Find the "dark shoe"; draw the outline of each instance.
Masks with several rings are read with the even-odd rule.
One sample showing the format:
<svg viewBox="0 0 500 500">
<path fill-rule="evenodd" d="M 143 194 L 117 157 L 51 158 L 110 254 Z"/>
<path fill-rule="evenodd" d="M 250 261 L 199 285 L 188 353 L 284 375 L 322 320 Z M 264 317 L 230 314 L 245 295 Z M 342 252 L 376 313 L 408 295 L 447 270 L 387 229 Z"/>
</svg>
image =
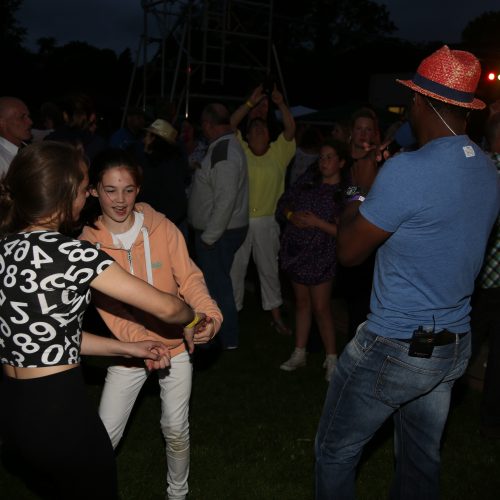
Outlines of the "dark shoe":
<svg viewBox="0 0 500 500">
<path fill-rule="evenodd" d="M 285 335 L 290 335 L 292 334 L 292 330 L 286 326 L 283 322 L 271 321 L 270 325 L 271 325 L 278 334 Z"/>
</svg>

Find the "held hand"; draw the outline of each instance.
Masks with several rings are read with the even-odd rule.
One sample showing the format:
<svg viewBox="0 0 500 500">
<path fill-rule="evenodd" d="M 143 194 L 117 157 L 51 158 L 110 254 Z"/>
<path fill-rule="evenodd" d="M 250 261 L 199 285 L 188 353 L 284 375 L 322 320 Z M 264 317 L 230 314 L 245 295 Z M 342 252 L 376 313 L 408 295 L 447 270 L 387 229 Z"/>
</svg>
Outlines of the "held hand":
<svg viewBox="0 0 500 500">
<path fill-rule="evenodd" d="M 304 211 L 302 216 L 302 220 L 304 224 L 308 227 L 318 227 L 321 225 L 322 219 L 312 212 L 308 211 Z"/>
<path fill-rule="evenodd" d="M 206 316 L 203 321 L 196 325 L 194 335 L 194 344 L 204 344 L 210 341 L 214 337 L 215 333 L 215 322 L 213 318 Z"/>
<path fill-rule="evenodd" d="M 152 350 L 157 352 L 159 358 L 158 360 L 146 359 L 144 361 L 146 366 L 149 371 L 157 370 L 166 368 L 170 366 L 170 360 L 171 358 L 169 349 L 165 345 L 160 348 L 156 348 Z"/>
<path fill-rule="evenodd" d="M 170 354 L 167 346 L 158 341 L 146 340 L 145 341 L 133 342 L 127 342 L 125 343 L 126 356 L 130 357 L 143 358 L 148 369 L 153 369 L 164 368 L 170 365 Z"/>
<path fill-rule="evenodd" d="M 301 229 L 305 229 L 305 228 L 309 227 L 307 220 L 306 212 L 302 211 L 295 211 L 289 220 L 293 224 L 297 227 Z"/>
<path fill-rule="evenodd" d="M 186 342 L 188 348 L 188 352 L 191 354 L 194 350 L 194 346 L 195 342 L 194 341 L 195 331 L 197 331 L 197 327 L 200 328 L 199 324 L 203 324 L 206 316 L 204 313 L 196 312 L 196 314 L 200 319 L 193 327 L 189 328 L 185 327 L 184 330 L 184 338 Z"/>
</svg>

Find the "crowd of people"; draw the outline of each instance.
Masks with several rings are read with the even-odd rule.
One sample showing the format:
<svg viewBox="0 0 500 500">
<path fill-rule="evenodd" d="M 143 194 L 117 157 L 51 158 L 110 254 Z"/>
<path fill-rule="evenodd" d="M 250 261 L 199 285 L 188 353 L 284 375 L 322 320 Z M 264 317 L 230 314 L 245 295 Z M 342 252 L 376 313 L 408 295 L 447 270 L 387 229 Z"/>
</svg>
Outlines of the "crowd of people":
<svg viewBox="0 0 500 500">
<path fill-rule="evenodd" d="M 142 386 L 153 371 L 158 377 L 161 402 L 160 422 L 166 449 L 166 499 L 179 500 L 187 498 L 190 454 L 189 423 L 193 350 L 221 353 L 240 348 L 238 312 L 243 310 L 248 266 L 252 256 L 259 282 L 263 314 L 269 314 L 270 332 L 295 336 L 293 353 L 278 367 L 289 372 L 306 366 L 308 341 L 316 325 L 323 346 L 325 377 L 329 384 L 315 442 L 317 500 L 355 498 L 355 472 L 364 446 L 388 417 L 394 418 L 396 466 L 390 498 L 433 499 L 439 496 L 439 446 L 449 407 L 451 390 L 486 334 L 490 343 L 480 427 L 486 437 L 500 438 L 499 357 L 500 221 L 500 113 L 492 105 L 482 144 L 473 143 L 466 134 L 469 112 L 486 107 L 475 95 L 481 70 L 473 54 L 443 47 L 422 61 L 412 80 L 398 81 L 413 92 L 406 119 L 383 131 L 375 111 L 368 107 L 356 110 L 347 122 L 341 118 L 329 128 L 297 124 L 279 89 L 259 85 L 232 111 L 222 102 L 209 102 L 204 106 L 198 124 L 189 118 L 178 123 L 170 116 L 147 117 L 143 109 L 129 109 L 123 126 L 105 138 L 100 136 L 93 101 L 83 94 L 68 95 L 57 104 L 46 103 L 43 129 L 35 133 L 27 105 L 17 97 L 0 97 L 0 356 L 3 367 L 1 406 L 13 410 L 1 413 L 1 455 L 40 496 L 64 499 L 70 489 L 76 498 L 117 498 L 115 452 Z M 80 367 L 80 354 L 118 356 L 108 370 L 98 410 L 87 403 Z M 338 353 L 331 298 L 334 289 L 345 299 L 349 320 L 347 347 Z M 83 331 L 90 303 L 110 332 Z M 292 286 L 294 321 L 282 314 L 284 279 Z M 279 111 L 282 124 L 277 129 L 275 111 Z M 397 153 L 387 146 L 399 142 Z"/>
</svg>

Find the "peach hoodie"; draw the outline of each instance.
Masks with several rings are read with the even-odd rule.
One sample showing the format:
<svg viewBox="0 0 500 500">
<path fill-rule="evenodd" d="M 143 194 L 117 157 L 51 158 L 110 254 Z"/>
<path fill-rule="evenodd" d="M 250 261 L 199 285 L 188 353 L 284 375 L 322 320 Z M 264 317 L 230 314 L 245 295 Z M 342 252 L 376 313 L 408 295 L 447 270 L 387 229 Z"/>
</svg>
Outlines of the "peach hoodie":
<svg viewBox="0 0 500 500">
<path fill-rule="evenodd" d="M 134 210 L 144 214 L 144 224 L 135 242 L 129 251 L 113 243 L 112 234 L 103 226 L 101 216 L 96 223 L 97 230 L 86 225 L 79 238 L 90 242 L 114 258 L 121 267 L 165 292 L 175 294 L 181 298 L 195 310 L 206 314 L 215 320 L 216 333 L 220 328 L 222 315 L 216 303 L 210 296 L 202 273 L 190 258 L 183 235 L 173 223 L 146 203 L 136 203 Z M 158 339 L 169 345 L 172 357 L 186 350 L 183 340 L 182 328 L 177 325 L 169 325 L 138 309 L 131 307 L 93 290 L 93 299 L 99 313 L 112 333 L 121 341 L 135 341 L 149 339 Z"/>
</svg>

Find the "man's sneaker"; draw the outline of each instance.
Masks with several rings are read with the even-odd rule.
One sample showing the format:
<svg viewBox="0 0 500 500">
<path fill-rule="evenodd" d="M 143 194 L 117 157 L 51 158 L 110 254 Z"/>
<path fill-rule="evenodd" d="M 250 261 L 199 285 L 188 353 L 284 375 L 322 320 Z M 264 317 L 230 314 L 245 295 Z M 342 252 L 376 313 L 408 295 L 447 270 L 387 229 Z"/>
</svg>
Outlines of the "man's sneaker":
<svg viewBox="0 0 500 500">
<path fill-rule="evenodd" d="M 325 381 L 330 382 L 332 374 L 334 370 L 337 363 L 337 355 L 335 354 L 330 354 L 332 355 L 327 355 L 323 364 L 323 368 L 327 369 L 326 370 L 325 375 Z"/>
<path fill-rule="evenodd" d="M 305 348 L 295 348 L 291 356 L 287 361 L 280 365 L 280 369 L 287 371 L 293 371 L 297 369 L 306 365 L 306 352 Z"/>
</svg>

